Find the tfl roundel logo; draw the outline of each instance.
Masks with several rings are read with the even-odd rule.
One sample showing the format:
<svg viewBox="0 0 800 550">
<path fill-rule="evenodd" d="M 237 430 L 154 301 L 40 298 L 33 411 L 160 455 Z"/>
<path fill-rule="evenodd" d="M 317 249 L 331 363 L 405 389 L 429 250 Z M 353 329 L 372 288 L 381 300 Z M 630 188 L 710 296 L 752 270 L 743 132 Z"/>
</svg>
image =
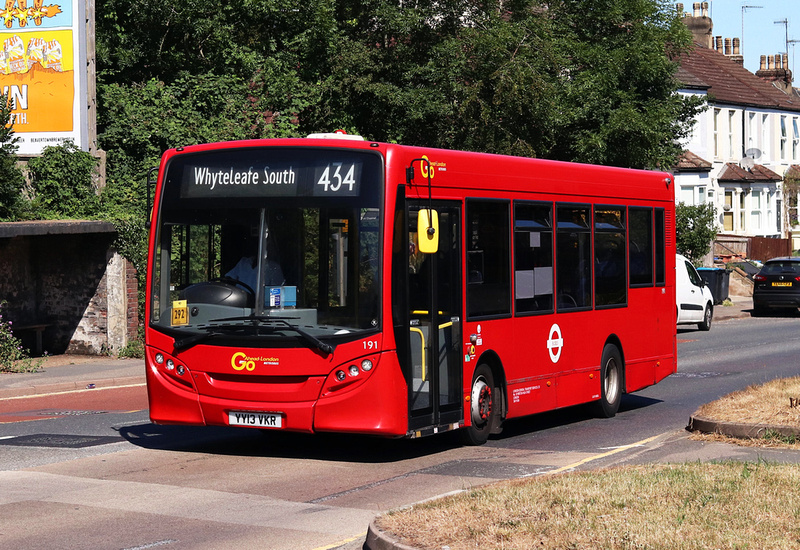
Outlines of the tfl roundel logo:
<svg viewBox="0 0 800 550">
<path fill-rule="evenodd" d="M 557 324 L 553 324 L 550 329 L 547 344 L 548 351 L 552 362 L 557 363 L 560 358 L 561 353 L 564 343 L 559 325 Z"/>
</svg>

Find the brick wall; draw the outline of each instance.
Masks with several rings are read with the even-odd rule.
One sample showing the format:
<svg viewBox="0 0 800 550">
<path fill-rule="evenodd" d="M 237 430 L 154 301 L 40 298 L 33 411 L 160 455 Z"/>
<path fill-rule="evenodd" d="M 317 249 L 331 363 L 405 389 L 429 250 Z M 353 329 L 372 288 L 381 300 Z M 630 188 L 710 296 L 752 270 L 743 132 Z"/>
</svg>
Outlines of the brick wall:
<svg viewBox="0 0 800 550">
<path fill-rule="evenodd" d="M 114 233 L 25 235 L 6 238 L 0 237 L 0 299 L 8 302 L 4 314 L 14 322 L 13 327 L 24 329 L 13 331 L 26 348 L 34 350 L 35 332 L 23 328 L 32 325 L 47 324 L 42 336 L 43 350 L 50 354 L 97 354 L 120 351 L 110 348 L 126 345 L 129 338 L 135 338 L 138 324 L 136 271 L 128 260 L 119 259 L 124 267 L 118 276 L 109 268 L 112 258 L 119 257 L 112 248 Z M 115 314 L 112 306 L 112 321 L 119 322 L 115 317 L 122 315 L 122 337 L 115 340 L 116 346 L 109 346 L 109 305 L 121 308 L 121 313 Z M 109 303 L 109 290 L 116 285 L 120 287 L 123 304 Z"/>
</svg>

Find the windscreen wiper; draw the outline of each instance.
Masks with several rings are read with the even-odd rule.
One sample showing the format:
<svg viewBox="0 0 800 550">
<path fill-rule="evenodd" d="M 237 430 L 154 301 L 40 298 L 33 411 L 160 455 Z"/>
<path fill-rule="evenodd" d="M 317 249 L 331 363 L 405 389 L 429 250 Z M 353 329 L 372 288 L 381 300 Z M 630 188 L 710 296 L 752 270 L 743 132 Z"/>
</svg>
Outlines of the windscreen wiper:
<svg viewBox="0 0 800 550">
<path fill-rule="evenodd" d="M 203 342 L 217 335 L 219 330 L 234 329 L 239 330 L 243 327 L 240 325 L 220 325 L 212 327 L 208 327 L 206 332 L 192 334 L 184 337 L 175 339 L 174 348 L 175 352 L 180 352 Z"/>
<path fill-rule="evenodd" d="M 250 316 L 249 316 L 235 317 L 210 320 L 213 322 L 250 321 L 257 323 L 280 323 L 280 327 L 272 327 L 276 329 L 286 328 L 297 333 L 305 340 L 315 348 L 327 355 L 332 354 L 335 349 L 335 346 L 324 342 L 304 329 L 296 325 L 290 323 L 289 320 L 297 318 L 293 317 Z"/>
<path fill-rule="evenodd" d="M 194 334 L 181 338 L 176 338 L 174 344 L 174 351 L 179 352 L 189 348 L 213 337 L 216 334 L 212 332 L 203 332 L 205 333 Z"/>
</svg>

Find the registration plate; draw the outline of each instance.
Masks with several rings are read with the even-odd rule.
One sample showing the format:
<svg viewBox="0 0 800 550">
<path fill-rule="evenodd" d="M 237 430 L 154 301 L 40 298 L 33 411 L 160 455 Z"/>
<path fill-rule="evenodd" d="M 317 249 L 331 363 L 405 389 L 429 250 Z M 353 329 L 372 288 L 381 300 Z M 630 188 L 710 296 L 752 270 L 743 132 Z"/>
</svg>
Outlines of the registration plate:
<svg viewBox="0 0 800 550">
<path fill-rule="evenodd" d="M 229 425 L 236 426 L 244 426 L 262 428 L 282 428 L 282 415 L 275 413 L 245 412 L 240 411 L 228 411 Z"/>
<path fill-rule="evenodd" d="M 775 287 L 790 287 L 792 286 L 792 282 L 772 282 L 772 286 Z"/>
</svg>

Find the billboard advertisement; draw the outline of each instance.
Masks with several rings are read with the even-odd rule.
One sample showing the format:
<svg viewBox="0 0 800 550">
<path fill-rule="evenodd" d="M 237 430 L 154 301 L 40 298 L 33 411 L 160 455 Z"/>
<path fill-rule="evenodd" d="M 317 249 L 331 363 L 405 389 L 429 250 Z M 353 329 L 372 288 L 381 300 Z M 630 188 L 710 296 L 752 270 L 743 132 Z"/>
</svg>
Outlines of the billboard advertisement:
<svg viewBox="0 0 800 550">
<path fill-rule="evenodd" d="M 0 1 L 0 55 L 0 89 L 12 104 L 13 116 L 13 128 L 17 136 L 20 156 L 40 154 L 45 147 L 71 141 L 84 150 L 88 150 L 88 124 L 86 92 L 87 70 L 86 53 L 85 0 L 57 0 L 45 5 L 46 0 L 5 0 L 4 4 Z"/>
</svg>

